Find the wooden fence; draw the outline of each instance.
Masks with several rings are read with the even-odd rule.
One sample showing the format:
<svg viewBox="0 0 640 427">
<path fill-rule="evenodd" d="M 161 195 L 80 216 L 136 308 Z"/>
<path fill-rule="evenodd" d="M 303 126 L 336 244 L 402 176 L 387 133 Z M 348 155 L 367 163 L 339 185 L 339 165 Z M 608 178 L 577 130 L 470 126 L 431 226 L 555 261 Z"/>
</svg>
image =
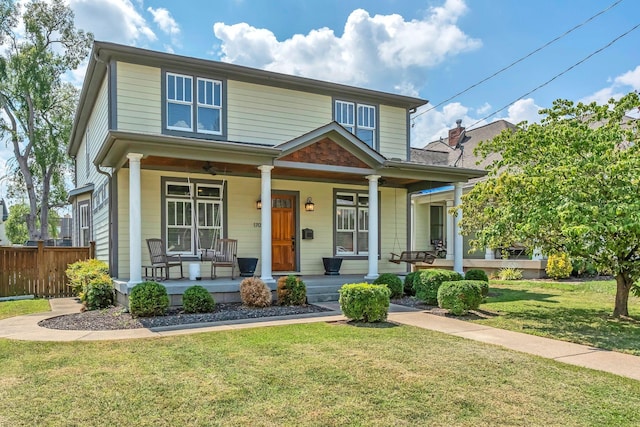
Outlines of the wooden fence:
<svg viewBox="0 0 640 427">
<path fill-rule="evenodd" d="M 67 278 L 65 274 L 68 265 L 77 261 L 95 257 L 95 243 L 91 242 L 89 247 L 54 247 L 44 246 L 44 241 L 39 241 L 37 247 L 0 247 L 0 297 L 24 295 L 34 295 L 38 297 L 65 297 L 72 296 L 72 290 L 67 284 Z"/>
</svg>

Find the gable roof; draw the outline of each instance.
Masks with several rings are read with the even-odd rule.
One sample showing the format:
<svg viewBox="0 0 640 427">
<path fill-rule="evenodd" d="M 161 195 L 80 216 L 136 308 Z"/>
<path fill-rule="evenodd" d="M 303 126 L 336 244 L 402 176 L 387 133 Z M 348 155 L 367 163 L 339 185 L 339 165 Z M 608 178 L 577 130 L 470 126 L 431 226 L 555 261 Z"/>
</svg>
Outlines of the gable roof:
<svg viewBox="0 0 640 427">
<path fill-rule="evenodd" d="M 416 162 L 435 165 L 437 164 L 454 166 L 483 170 L 497 158 L 498 154 L 491 154 L 479 163 L 476 162 L 481 159 L 474 155 L 474 151 L 480 142 L 492 139 L 498 135 L 504 130 L 508 129 L 512 131 L 516 129 L 515 125 L 505 120 L 499 120 L 483 126 L 469 130 L 467 129 L 463 130 L 456 144 L 463 149 L 451 147 L 449 144 L 449 137 L 430 142 L 423 149 L 411 148 L 411 160 Z"/>
</svg>

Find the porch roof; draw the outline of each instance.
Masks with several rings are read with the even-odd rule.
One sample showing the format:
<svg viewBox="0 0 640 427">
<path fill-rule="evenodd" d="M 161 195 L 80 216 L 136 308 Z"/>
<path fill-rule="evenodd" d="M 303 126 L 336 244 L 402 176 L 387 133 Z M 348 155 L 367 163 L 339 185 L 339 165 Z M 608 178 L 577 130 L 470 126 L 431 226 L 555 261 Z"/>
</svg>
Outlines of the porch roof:
<svg viewBox="0 0 640 427">
<path fill-rule="evenodd" d="M 435 188 L 454 182 L 465 182 L 469 179 L 483 176 L 487 173 L 479 170 L 437 165 L 429 165 L 386 158 L 368 146 L 336 123 L 332 122 L 299 137 L 276 146 L 223 141 L 215 141 L 155 134 L 115 131 L 111 131 L 94 161 L 96 165 L 118 169 L 127 165 L 127 153 L 143 153 L 142 168 L 197 173 L 216 171 L 222 175 L 259 177 L 258 165 L 271 165 L 275 167 L 272 172 L 273 179 L 284 179 L 366 185 L 363 177 L 367 175 L 378 175 L 382 176 L 381 185 L 390 187 L 405 188 L 410 192 Z"/>
</svg>

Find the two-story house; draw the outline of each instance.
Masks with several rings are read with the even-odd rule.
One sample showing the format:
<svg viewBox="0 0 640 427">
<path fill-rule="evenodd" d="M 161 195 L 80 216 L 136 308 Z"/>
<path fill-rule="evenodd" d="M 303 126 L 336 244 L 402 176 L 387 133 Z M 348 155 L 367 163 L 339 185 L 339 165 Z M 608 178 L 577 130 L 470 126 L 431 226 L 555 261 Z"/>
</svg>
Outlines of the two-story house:
<svg viewBox="0 0 640 427">
<path fill-rule="evenodd" d="M 238 256 L 259 258 L 259 277 L 268 282 L 281 273 L 323 274 L 322 257 L 343 257 L 342 272 L 374 278 L 381 272 L 397 271 L 398 266 L 388 262 L 389 252 L 407 250 L 410 240 L 409 206 L 411 193 L 481 176 L 477 170 L 420 164 L 410 161 L 409 115 L 426 100 L 211 61 L 96 41 L 89 62 L 68 150 L 76 164 L 76 188 L 72 191 L 77 245 L 94 239 L 98 258 L 108 261 L 113 276 L 132 285 L 141 281 L 142 266 L 149 262 L 145 239 L 163 237 L 168 253 L 178 253 L 189 262 L 199 262 L 199 249 L 206 248 L 215 237 L 238 239 Z"/>
</svg>

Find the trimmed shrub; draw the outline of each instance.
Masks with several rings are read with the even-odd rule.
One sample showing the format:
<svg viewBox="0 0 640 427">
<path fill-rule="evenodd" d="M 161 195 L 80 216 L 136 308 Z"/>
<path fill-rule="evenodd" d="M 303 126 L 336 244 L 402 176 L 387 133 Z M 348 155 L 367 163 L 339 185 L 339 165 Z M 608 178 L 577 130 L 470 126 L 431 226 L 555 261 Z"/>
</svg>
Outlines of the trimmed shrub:
<svg viewBox="0 0 640 427">
<path fill-rule="evenodd" d="M 567 253 L 559 253 L 557 254 L 551 254 L 548 258 L 546 269 L 546 272 L 549 277 L 555 279 L 569 278 L 573 268 L 571 262 Z"/>
<path fill-rule="evenodd" d="M 480 280 L 467 280 L 477 283 L 477 286 L 479 286 L 481 294 L 483 300 L 488 296 L 489 290 L 489 283 L 488 281 Z"/>
<path fill-rule="evenodd" d="M 391 291 L 387 286 L 364 283 L 359 283 L 355 284 L 344 284 L 339 291 L 340 295 L 339 300 L 340 306 L 343 313 L 346 317 L 352 320 L 366 322 L 375 322 L 384 321 L 387 317 L 390 300 Z"/>
<path fill-rule="evenodd" d="M 490 281 L 487 275 L 483 270 L 477 269 L 471 269 L 466 272 L 465 276 L 465 280 L 481 280 L 486 282 Z"/>
<path fill-rule="evenodd" d="M 303 281 L 299 278 L 293 275 L 280 277 L 278 280 L 277 287 L 277 296 L 279 305 L 286 305 L 290 306 L 303 305 L 306 303 L 306 287 Z"/>
<path fill-rule="evenodd" d="M 464 279 L 460 274 L 451 270 L 435 269 L 421 270 L 418 275 L 414 279 L 414 284 L 413 286 L 416 292 L 416 297 L 427 304 L 436 305 L 437 301 L 438 290 L 441 284 L 446 281 L 456 281 Z"/>
<path fill-rule="evenodd" d="M 109 274 L 109 268 L 107 263 L 96 259 L 88 259 L 69 264 L 65 273 L 69 280 L 69 285 L 73 288 L 74 292 L 80 299 L 83 303 L 86 302 L 87 284 L 93 279 L 105 276 Z"/>
<path fill-rule="evenodd" d="M 404 294 L 408 296 L 415 296 L 414 281 L 418 273 L 419 272 L 411 272 L 406 275 L 404 282 Z"/>
<path fill-rule="evenodd" d="M 446 281 L 442 283 L 438 291 L 438 306 L 449 310 L 449 312 L 455 315 L 462 315 L 468 313 L 469 310 L 478 308 L 482 300 L 481 289 L 481 284 L 486 283 L 482 281 L 474 281 L 461 280 L 457 281 Z"/>
<path fill-rule="evenodd" d="M 240 294 L 243 304 L 250 307 L 266 307 L 271 305 L 272 297 L 270 289 L 263 281 L 256 277 L 250 277 L 243 280 L 240 285 Z"/>
<path fill-rule="evenodd" d="M 380 285 L 386 285 L 391 292 L 390 298 L 394 298 L 401 297 L 403 293 L 403 283 L 401 279 L 397 275 L 390 273 L 384 273 L 374 280 L 373 284 Z"/>
<path fill-rule="evenodd" d="M 129 308 L 132 315 L 140 317 L 148 317 L 165 315 L 169 306 L 169 298 L 165 287 L 157 282 L 150 281 L 140 283 L 133 287 L 129 296 Z"/>
<path fill-rule="evenodd" d="M 101 275 L 96 277 L 92 277 L 88 282 L 85 288 L 84 297 L 84 305 L 87 310 L 93 310 L 105 308 L 114 305 L 115 297 L 113 282 L 111 278 L 106 274 Z"/>
<path fill-rule="evenodd" d="M 186 289 L 182 297 L 182 302 L 183 308 L 186 313 L 205 313 L 212 312 L 215 307 L 215 301 L 212 295 L 203 287 L 199 285 L 195 285 Z"/>
<path fill-rule="evenodd" d="M 510 268 L 501 268 L 497 275 L 500 280 L 521 280 L 522 278 L 522 270 L 516 268 L 512 268 L 508 267 Z"/>
</svg>

